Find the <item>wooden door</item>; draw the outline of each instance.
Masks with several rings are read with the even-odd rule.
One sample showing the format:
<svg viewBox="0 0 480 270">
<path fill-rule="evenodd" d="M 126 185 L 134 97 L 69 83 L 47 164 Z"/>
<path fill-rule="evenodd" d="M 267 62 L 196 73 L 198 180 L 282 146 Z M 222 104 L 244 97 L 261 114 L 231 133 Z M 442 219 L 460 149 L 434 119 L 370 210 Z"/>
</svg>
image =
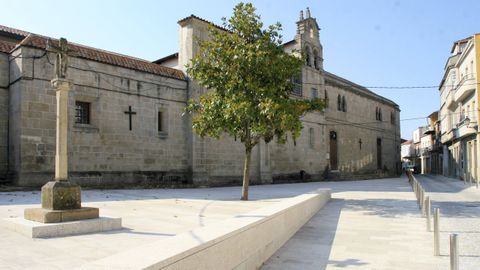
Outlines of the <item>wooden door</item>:
<svg viewBox="0 0 480 270">
<path fill-rule="evenodd" d="M 382 169 L 382 143 L 380 138 L 377 138 L 377 169 Z"/>
<path fill-rule="evenodd" d="M 331 131 L 330 134 L 330 169 L 333 170 L 338 170 L 338 152 L 337 139 L 337 135 L 335 131 Z"/>
</svg>

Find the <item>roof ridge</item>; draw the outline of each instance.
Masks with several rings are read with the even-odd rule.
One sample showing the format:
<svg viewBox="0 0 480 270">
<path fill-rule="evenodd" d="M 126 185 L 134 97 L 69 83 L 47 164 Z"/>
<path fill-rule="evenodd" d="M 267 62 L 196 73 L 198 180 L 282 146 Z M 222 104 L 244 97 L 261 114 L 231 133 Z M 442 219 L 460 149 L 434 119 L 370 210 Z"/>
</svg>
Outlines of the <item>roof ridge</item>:
<svg viewBox="0 0 480 270">
<path fill-rule="evenodd" d="M 29 32 L 14 28 L 2 25 L 0 25 L 0 31 L 3 31 L 8 33 L 25 37 L 32 33 Z"/>
<path fill-rule="evenodd" d="M 374 92 L 366 87 L 358 84 L 333 73 L 324 70 L 325 74 L 329 75 L 335 78 L 338 78 L 351 85 L 358 88 L 368 94 L 370 94 L 378 98 L 393 104 L 396 106 L 399 106 L 395 102 Z"/>
<path fill-rule="evenodd" d="M 150 73 L 182 80 L 185 80 L 185 74 L 180 70 L 159 65 L 146 60 L 100 49 L 76 43 L 67 44 L 78 52 L 78 57 L 90 60 L 108 64 Z M 30 33 L 27 37 L 22 40 L 15 48 L 22 46 L 29 46 L 45 50 L 46 48 L 48 39 L 59 40 Z"/>
<path fill-rule="evenodd" d="M 217 24 L 213 22 L 202 18 L 193 14 L 191 14 L 191 15 L 179 20 L 177 23 L 179 24 L 189 19 L 193 18 L 204 22 L 213 26 L 214 27 L 224 31 L 231 32 L 231 31 L 224 27 Z"/>
</svg>

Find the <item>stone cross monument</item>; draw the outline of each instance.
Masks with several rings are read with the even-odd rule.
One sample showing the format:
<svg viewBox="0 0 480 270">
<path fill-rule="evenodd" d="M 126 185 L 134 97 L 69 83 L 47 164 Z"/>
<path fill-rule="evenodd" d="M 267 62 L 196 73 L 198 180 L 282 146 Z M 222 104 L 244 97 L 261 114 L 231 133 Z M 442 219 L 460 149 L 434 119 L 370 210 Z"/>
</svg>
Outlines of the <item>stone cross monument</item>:
<svg viewBox="0 0 480 270">
<path fill-rule="evenodd" d="M 52 87 L 56 92 L 57 105 L 56 126 L 56 144 L 55 167 L 55 176 L 54 181 L 50 181 L 42 187 L 42 208 L 25 209 L 24 215 L 25 219 L 46 223 L 60 222 L 96 218 L 100 217 L 98 208 L 81 208 L 81 191 L 79 186 L 70 182 L 68 178 L 68 132 L 69 92 L 72 86 L 71 81 L 67 79 L 68 61 L 69 56 L 76 53 L 69 49 L 67 39 L 61 38 L 58 43 L 58 45 L 54 45 L 52 41 L 48 40 L 46 51 L 56 53 L 55 70 L 54 78 L 51 82 Z"/>
</svg>

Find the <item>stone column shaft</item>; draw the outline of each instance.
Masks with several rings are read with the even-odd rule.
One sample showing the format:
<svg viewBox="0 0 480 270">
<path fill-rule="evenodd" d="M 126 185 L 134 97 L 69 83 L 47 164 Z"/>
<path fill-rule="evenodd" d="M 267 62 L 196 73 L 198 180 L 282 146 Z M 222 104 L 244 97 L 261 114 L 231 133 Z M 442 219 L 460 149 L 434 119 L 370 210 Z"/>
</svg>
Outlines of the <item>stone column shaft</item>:
<svg viewBox="0 0 480 270">
<path fill-rule="evenodd" d="M 56 145 L 55 168 L 55 181 L 68 181 L 68 148 L 67 144 L 68 134 L 68 112 L 69 92 L 71 84 L 69 81 L 60 79 L 52 79 L 52 85 L 56 91 L 57 106 L 56 125 Z"/>
</svg>

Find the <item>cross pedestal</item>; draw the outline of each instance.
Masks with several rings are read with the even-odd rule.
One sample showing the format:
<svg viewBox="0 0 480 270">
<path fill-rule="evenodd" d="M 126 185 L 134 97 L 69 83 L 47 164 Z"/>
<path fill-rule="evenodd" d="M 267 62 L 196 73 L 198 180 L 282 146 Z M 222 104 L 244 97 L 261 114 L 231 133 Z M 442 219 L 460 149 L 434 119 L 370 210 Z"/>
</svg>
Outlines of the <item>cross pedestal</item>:
<svg viewBox="0 0 480 270">
<path fill-rule="evenodd" d="M 81 207 L 81 191 L 80 186 L 69 182 L 68 177 L 68 113 L 69 91 L 71 88 L 71 82 L 62 78 L 56 78 L 50 82 L 56 91 L 57 107 L 56 136 L 55 176 L 54 181 L 50 181 L 42 187 L 42 208 L 37 208 L 25 209 L 24 214 L 24 218 L 28 220 L 44 223 L 52 223 L 88 219 L 99 218 L 99 208 L 93 208 Z"/>
</svg>

